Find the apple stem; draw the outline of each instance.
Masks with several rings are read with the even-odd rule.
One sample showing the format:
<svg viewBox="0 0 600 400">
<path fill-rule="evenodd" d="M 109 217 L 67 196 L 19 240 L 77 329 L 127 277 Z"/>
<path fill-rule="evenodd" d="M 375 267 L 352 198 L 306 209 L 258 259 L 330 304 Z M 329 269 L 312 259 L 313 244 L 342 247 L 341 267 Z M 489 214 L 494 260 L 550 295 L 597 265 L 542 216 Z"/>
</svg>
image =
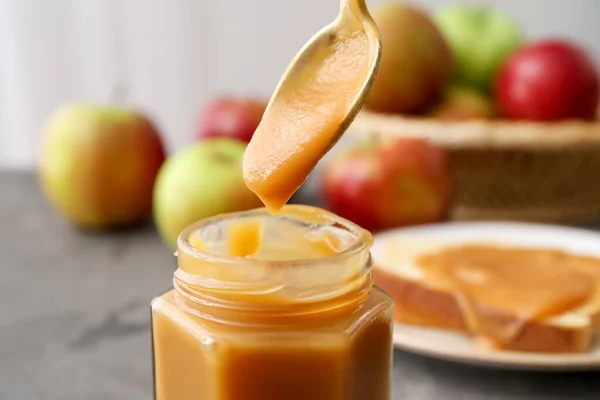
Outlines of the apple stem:
<svg viewBox="0 0 600 400">
<path fill-rule="evenodd" d="M 119 82 L 113 87 L 110 96 L 110 100 L 115 103 L 117 104 L 124 105 L 128 97 L 129 92 L 127 84 L 123 83 L 124 82 Z"/>
</svg>

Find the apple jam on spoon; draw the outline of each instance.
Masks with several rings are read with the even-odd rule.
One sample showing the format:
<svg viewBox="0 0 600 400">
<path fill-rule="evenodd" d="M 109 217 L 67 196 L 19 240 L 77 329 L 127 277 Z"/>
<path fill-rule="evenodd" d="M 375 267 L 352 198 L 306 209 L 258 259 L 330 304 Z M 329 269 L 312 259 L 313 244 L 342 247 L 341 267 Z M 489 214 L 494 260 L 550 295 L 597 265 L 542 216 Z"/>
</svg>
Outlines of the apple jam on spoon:
<svg viewBox="0 0 600 400">
<path fill-rule="evenodd" d="M 335 21 L 318 32 L 294 58 L 277 87 L 268 105 L 264 115 L 245 152 L 243 163 L 243 173 L 247 187 L 257 195 L 271 212 L 278 212 L 305 180 L 317 163 L 335 144 L 350 124 L 362 106 L 374 79 L 381 54 L 381 44 L 378 30 L 367 10 L 364 0 L 342 0 L 339 14 Z"/>
</svg>

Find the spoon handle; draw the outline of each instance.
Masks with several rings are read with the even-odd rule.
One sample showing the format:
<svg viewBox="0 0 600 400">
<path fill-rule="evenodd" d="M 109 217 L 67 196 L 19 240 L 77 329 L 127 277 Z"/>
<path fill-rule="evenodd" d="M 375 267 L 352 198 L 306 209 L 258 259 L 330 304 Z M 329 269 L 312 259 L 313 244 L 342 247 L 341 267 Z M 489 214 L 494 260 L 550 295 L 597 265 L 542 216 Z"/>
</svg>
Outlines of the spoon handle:
<svg viewBox="0 0 600 400">
<path fill-rule="evenodd" d="M 367 7 L 365 1 L 366 0 L 341 0 L 341 8 L 349 7 L 353 9 L 360 9 L 366 11 Z"/>
<path fill-rule="evenodd" d="M 349 14 L 362 19 L 369 16 L 369 14 L 365 0 L 341 0 L 340 9 L 342 15 L 350 13 Z"/>
</svg>

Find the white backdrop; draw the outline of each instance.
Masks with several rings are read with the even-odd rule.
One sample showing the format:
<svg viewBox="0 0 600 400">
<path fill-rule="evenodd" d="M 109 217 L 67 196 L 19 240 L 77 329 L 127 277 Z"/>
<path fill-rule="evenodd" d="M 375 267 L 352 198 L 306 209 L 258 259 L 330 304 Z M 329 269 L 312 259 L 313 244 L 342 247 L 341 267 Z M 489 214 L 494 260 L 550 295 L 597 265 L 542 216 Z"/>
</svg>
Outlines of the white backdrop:
<svg viewBox="0 0 600 400">
<path fill-rule="evenodd" d="M 125 102 L 149 113 L 161 128 L 170 151 L 176 150 L 190 141 L 199 109 L 208 99 L 219 93 L 254 94 L 269 95 L 288 61 L 313 32 L 334 18 L 339 0 L 0 0 L 0 167 L 28 168 L 35 165 L 40 128 L 48 114 L 57 106 L 68 101 L 108 101 L 115 86 L 122 82 L 129 88 Z M 596 59 L 600 61 L 600 0 L 482 0 L 514 15 L 524 24 L 529 35 L 537 37 L 553 34 L 567 35 L 580 41 L 595 53 Z M 430 8 L 450 1 L 442 0 L 414 1 Z"/>
</svg>

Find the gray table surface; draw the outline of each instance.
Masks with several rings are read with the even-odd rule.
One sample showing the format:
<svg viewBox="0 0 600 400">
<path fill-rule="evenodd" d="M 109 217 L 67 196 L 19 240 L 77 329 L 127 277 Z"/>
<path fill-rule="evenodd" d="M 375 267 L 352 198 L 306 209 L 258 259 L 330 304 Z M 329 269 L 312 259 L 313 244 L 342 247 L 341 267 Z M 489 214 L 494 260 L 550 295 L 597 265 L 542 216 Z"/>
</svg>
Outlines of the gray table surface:
<svg viewBox="0 0 600 400">
<path fill-rule="evenodd" d="M 110 234 L 85 234 L 70 227 L 52 211 L 41 196 L 33 175 L 29 173 L 0 172 L 0 253 L 2 260 L 0 268 L 0 400 L 148 400 L 152 399 L 149 306 L 151 298 L 169 287 L 176 262 L 171 252 L 160 241 L 151 225 L 135 230 Z M 542 373 L 475 368 L 426 358 L 399 351 L 394 354 L 394 400 L 412 399 L 600 399 L 600 373 L 589 372 L 569 373 Z"/>
</svg>

